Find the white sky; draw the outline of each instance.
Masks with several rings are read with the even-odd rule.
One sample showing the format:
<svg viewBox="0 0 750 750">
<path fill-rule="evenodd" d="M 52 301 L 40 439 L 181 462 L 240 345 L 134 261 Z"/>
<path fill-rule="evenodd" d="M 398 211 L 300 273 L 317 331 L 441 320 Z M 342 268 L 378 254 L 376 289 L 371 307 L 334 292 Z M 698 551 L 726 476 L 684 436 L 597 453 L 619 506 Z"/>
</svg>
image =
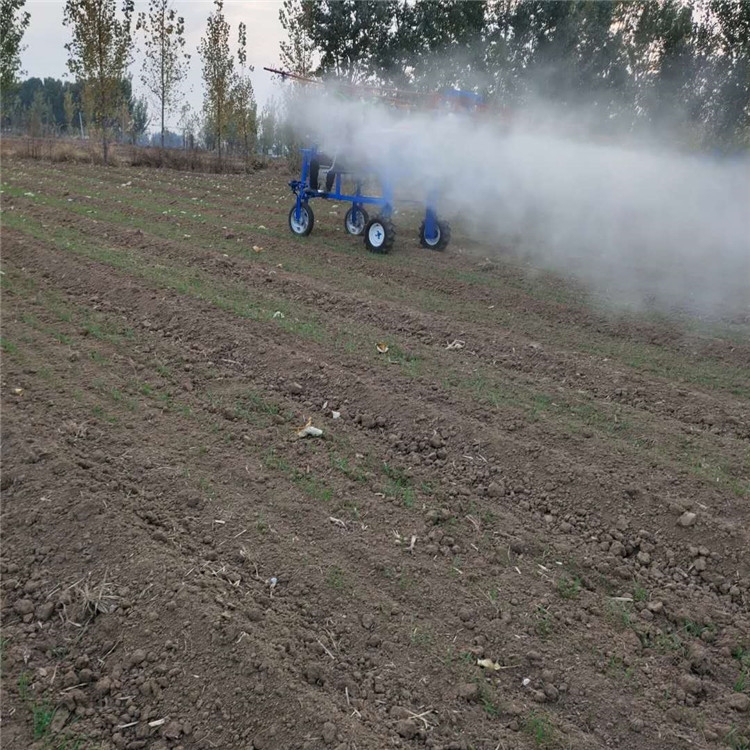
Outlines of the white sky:
<svg viewBox="0 0 750 750">
<path fill-rule="evenodd" d="M 224 11 L 231 26 L 230 42 L 236 58 L 238 23 L 243 20 L 247 26 L 248 62 L 255 67 L 252 79 L 260 110 L 268 97 L 279 91 L 281 84 L 274 82 L 270 74 L 262 70 L 264 66 L 279 67 L 279 43 L 285 36 L 278 19 L 281 0 L 225 0 Z M 21 56 L 23 77 L 52 77 L 72 80 L 66 67 L 67 55 L 64 45 L 70 40 L 69 28 L 62 25 L 64 0 L 27 0 L 26 9 L 30 14 L 30 23 L 23 40 L 26 47 Z M 205 29 L 206 19 L 214 8 L 213 0 L 173 0 L 174 7 L 185 19 L 186 49 L 191 56 L 189 74 L 183 85 L 185 98 L 193 108 L 200 108 L 202 104 L 201 62 L 196 49 Z M 136 46 L 133 64 L 130 68 L 136 93 L 141 95 L 140 73 L 143 57 Z M 147 10 L 148 0 L 135 0 L 136 13 Z M 172 115 L 168 124 L 175 130 L 178 115 Z M 151 102 L 152 128 L 157 125 L 154 118 L 155 108 Z"/>
</svg>

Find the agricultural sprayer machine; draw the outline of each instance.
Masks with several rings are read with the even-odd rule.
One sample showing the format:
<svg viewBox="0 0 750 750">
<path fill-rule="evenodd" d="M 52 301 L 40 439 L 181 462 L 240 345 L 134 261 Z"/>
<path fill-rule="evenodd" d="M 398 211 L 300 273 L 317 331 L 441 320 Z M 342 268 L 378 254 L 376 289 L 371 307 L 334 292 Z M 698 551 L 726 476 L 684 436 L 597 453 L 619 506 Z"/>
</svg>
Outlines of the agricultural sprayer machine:
<svg viewBox="0 0 750 750">
<path fill-rule="evenodd" d="M 348 158 L 342 163 L 337 155 L 331 157 L 321 152 L 315 144 L 301 149 L 302 160 L 300 177 L 288 183 L 296 199 L 289 213 L 288 221 L 291 232 L 298 236 L 308 236 L 313 230 L 316 219 L 310 202 L 316 199 L 332 200 L 351 204 L 344 217 L 344 229 L 350 235 L 363 237 L 365 245 L 370 252 L 383 254 L 389 252 L 395 243 L 396 229 L 393 221 L 395 196 L 394 187 L 400 177 L 398 164 L 393 160 L 387 165 L 349 163 Z M 379 100 L 398 107 L 414 107 L 417 100 L 431 108 L 451 109 L 468 112 L 484 108 L 484 99 L 473 92 L 449 89 L 427 96 L 380 88 L 346 85 L 345 87 L 376 96 Z M 400 203 L 424 205 L 424 218 L 418 231 L 421 247 L 434 250 L 444 250 L 451 241 L 451 229 L 449 223 L 439 218 L 437 211 L 439 191 L 428 187 L 424 201 L 399 199 Z M 323 82 L 270 68 L 264 68 L 271 73 L 306 83 L 319 84 Z M 379 187 L 378 194 L 367 193 L 374 183 Z M 344 189 L 345 184 L 351 188 L 348 192 Z M 321 178 L 325 184 L 321 190 Z"/>
</svg>

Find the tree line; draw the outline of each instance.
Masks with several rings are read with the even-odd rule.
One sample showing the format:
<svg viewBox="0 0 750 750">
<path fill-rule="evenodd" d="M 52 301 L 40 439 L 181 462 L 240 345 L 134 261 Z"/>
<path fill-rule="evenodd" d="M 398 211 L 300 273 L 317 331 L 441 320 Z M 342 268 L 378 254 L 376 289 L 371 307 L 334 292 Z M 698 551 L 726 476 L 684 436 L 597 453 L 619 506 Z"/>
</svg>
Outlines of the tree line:
<svg viewBox="0 0 750 750">
<path fill-rule="evenodd" d="M 144 61 L 138 77 L 154 108 L 162 148 L 171 140 L 167 126 L 168 118 L 179 111 L 181 129 L 192 143 L 198 136 L 221 157 L 228 152 L 249 157 L 255 150 L 257 109 L 250 73 L 254 70 L 247 62 L 247 28 L 241 22 L 234 37 L 224 13 L 223 0 L 215 0 L 198 53 L 201 59 L 204 88 L 203 118 L 179 105 L 190 56 L 186 48 L 184 17 L 179 16 L 171 0 L 149 0 L 148 9 L 136 15 L 133 0 L 124 0 L 119 8 L 116 0 L 65 0 L 63 23 L 72 35 L 65 47 L 68 54 L 67 66 L 75 81 L 71 84 L 54 79 L 18 81 L 23 35 L 29 23 L 29 13 L 24 10 L 25 0 L 0 0 L 0 31 L 2 91 L 2 117 L 5 124 L 24 124 L 32 134 L 51 127 L 55 132 L 71 132 L 84 125 L 101 140 L 103 159 L 107 164 L 110 142 L 128 136 L 134 141 L 143 136 L 151 120 L 145 98 L 133 98 L 131 68 L 135 44 L 141 45 Z"/>
<path fill-rule="evenodd" d="M 488 0 L 468 2 L 457 0 L 284 0 L 280 18 L 288 38 L 281 46 L 282 63 L 299 74 L 329 74 L 353 82 L 365 82 L 430 91 L 445 85 L 471 89 L 485 94 L 493 107 L 511 108 L 541 100 L 568 109 L 584 106 L 596 114 L 602 127 L 627 129 L 664 124 L 683 138 L 707 145 L 750 145 L 750 3 L 745 0 L 631 0 L 546 2 L 542 0 Z"/>
<path fill-rule="evenodd" d="M 750 143 L 750 2 L 731 0 L 567 0 L 556 2 L 521 0 L 284 0 L 278 16 L 287 38 L 280 45 L 281 66 L 301 75 L 331 75 L 353 83 L 364 82 L 428 92 L 444 87 L 468 88 L 486 95 L 492 109 L 510 109 L 540 100 L 573 111 L 584 105 L 602 128 L 626 130 L 665 125 L 682 140 L 709 147 L 747 147 Z M 158 143 L 165 147 L 180 139 L 166 127 L 170 117 L 178 115 L 182 141 L 201 142 L 221 156 L 230 153 L 248 156 L 259 146 L 266 153 L 285 154 L 295 144 L 284 114 L 290 102 L 270 100 L 258 114 L 247 56 L 247 27 L 242 23 L 232 30 L 224 12 L 223 0 L 215 0 L 197 51 L 201 62 L 204 102 L 201 113 L 179 106 L 190 56 L 185 42 L 185 23 L 170 0 L 149 0 L 148 9 L 136 15 L 133 0 L 65 0 L 64 22 L 72 37 L 66 46 L 71 83 L 54 79 L 18 81 L 23 36 L 30 19 L 23 0 L 0 0 L 0 78 L 3 123 L 22 125 L 30 131 L 72 132 L 83 127 L 99 136 L 105 161 L 112 138 L 139 140 L 152 122 L 158 127 Z M 131 69 L 135 44 L 142 48 L 144 61 L 137 74 L 146 98 L 133 98 Z"/>
</svg>

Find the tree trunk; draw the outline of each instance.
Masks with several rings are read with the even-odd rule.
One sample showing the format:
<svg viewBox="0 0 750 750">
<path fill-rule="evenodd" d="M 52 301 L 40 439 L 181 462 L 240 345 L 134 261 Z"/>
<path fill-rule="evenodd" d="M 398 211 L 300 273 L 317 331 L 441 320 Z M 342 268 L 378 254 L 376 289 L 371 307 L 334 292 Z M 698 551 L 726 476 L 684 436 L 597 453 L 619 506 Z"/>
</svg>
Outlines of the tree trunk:
<svg viewBox="0 0 750 750">
<path fill-rule="evenodd" d="M 107 138 L 106 127 L 103 123 L 102 126 L 102 136 L 103 158 L 104 166 L 108 166 L 108 156 L 109 146 Z"/>
</svg>

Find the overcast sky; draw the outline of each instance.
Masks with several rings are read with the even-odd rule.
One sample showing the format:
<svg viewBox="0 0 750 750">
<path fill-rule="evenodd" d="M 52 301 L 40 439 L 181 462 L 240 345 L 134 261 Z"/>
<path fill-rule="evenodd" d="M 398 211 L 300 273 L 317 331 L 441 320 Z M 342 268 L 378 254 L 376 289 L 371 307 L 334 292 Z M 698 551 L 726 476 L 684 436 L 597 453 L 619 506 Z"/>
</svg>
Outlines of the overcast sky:
<svg viewBox="0 0 750 750">
<path fill-rule="evenodd" d="M 265 66 L 279 66 L 279 43 L 285 35 L 277 17 L 282 0 L 224 0 L 225 13 L 231 26 L 231 44 L 235 53 L 239 21 L 244 21 L 247 26 L 248 61 L 255 67 L 252 79 L 258 101 L 261 107 L 268 97 L 279 90 L 280 84 L 273 81 L 270 74 L 261 69 Z M 30 23 L 23 41 L 26 48 L 21 57 L 24 74 L 29 77 L 53 77 L 71 80 L 66 67 L 67 54 L 63 46 L 71 39 L 69 29 L 62 24 L 64 0 L 27 0 L 26 8 L 30 13 Z M 205 29 L 206 20 L 213 8 L 213 0 L 174 0 L 174 6 L 185 19 L 187 50 L 191 55 L 189 76 L 183 87 L 186 100 L 197 109 L 202 105 L 201 67 L 197 47 Z M 141 94 L 140 73 L 143 57 L 136 48 L 135 60 L 130 69 L 136 92 Z M 148 0 L 135 0 L 136 12 L 147 10 Z M 175 126 L 176 116 L 170 118 L 170 125 Z"/>
</svg>

